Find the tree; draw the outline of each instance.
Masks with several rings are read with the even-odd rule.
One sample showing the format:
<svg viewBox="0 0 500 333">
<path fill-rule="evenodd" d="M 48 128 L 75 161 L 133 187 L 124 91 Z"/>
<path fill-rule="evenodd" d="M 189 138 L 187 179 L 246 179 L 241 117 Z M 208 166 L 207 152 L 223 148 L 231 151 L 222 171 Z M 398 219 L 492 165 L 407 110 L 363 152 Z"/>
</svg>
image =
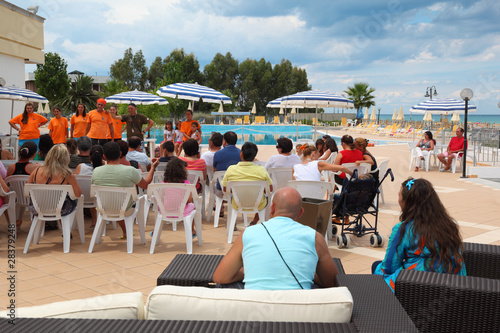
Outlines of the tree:
<svg viewBox="0 0 500 333">
<path fill-rule="evenodd" d="M 371 94 L 377 89 L 373 88 L 370 88 L 368 83 L 361 82 L 357 83 L 354 83 L 353 87 L 349 87 L 344 91 L 353 102 L 358 114 L 360 108 L 363 107 L 368 108 L 375 105 L 375 102 L 372 100 L 376 97 Z M 360 122 L 362 118 L 357 118 L 358 122 Z"/>
<path fill-rule="evenodd" d="M 101 95 L 104 97 L 106 97 L 123 92 L 127 90 L 123 82 L 117 79 L 110 79 L 107 83 L 103 85 L 103 91 Z"/>
<path fill-rule="evenodd" d="M 272 82 L 272 64 L 263 58 L 258 61 L 249 59 L 248 59 L 240 63 L 237 89 L 238 91 L 238 99 L 237 103 L 240 108 L 250 110 L 255 102 L 257 111 L 264 110 L 267 103 L 271 100 L 273 95 Z"/>
<path fill-rule="evenodd" d="M 111 79 L 117 79 L 123 82 L 129 90 L 145 90 L 148 82 L 148 70 L 145 64 L 145 59 L 141 49 L 133 55 L 132 48 L 125 50 L 123 58 L 116 61 L 110 67 Z"/>
<path fill-rule="evenodd" d="M 75 81 L 71 83 L 71 86 L 67 95 L 59 101 L 64 113 L 71 113 L 75 111 L 78 104 L 83 103 L 90 110 L 96 107 L 97 96 L 93 90 L 93 78 L 89 76 L 82 75 L 78 75 Z"/>
<path fill-rule="evenodd" d="M 195 83 L 204 84 L 204 78 L 200 70 L 199 62 L 193 53 L 187 54 L 186 53 L 183 48 L 179 49 L 175 49 L 163 60 L 164 66 L 164 72 L 167 65 L 171 63 L 179 64 L 181 72 L 179 74 L 177 78 L 179 81 L 168 83 Z"/>
<path fill-rule="evenodd" d="M 150 89 L 155 90 L 157 89 L 157 81 L 162 78 L 164 77 L 163 67 L 163 63 L 162 58 L 158 56 L 155 59 L 151 65 L 148 72 L 148 80 Z"/>
<path fill-rule="evenodd" d="M 210 64 L 207 64 L 204 68 L 205 81 L 206 85 L 214 89 L 219 91 L 228 90 L 234 91 L 238 77 L 238 61 L 233 58 L 229 51 L 224 57 L 221 53 L 217 53 Z"/>
<path fill-rule="evenodd" d="M 35 85 L 38 89 L 38 93 L 48 99 L 53 104 L 58 102 L 67 95 L 69 89 L 70 83 L 67 73 L 67 63 L 56 53 L 49 52 L 45 54 L 45 64 L 37 64 L 37 68 L 34 72 L 35 76 Z"/>
</svg>

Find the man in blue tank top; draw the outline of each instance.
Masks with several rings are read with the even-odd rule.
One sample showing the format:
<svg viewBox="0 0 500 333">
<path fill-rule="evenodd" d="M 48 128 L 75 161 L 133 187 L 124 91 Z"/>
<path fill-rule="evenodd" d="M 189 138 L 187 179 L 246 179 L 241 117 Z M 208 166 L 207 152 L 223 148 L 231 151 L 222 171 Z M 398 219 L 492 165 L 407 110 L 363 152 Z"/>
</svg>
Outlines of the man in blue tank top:
<svg viewBox="0 0 500 333">
<path fill-rule="evenodd" d="M 337 269 L 333 262 L 324 238 L 316 231 L 295 221 L 303 212 L 301 195 L 294 189 L 286 187 L 279 190 L 275 193 L 271 206 L 271 220 L 249 227 L 239 235 L 234 244 L 218 266 L 213 276 L 214 282 L 224 284 L 240 281 L 245 282 L 245 289 L 268 290 L 293 289 L 311 289 L 313 282 L 323 287 L 333 287 Z"/>
</svg>

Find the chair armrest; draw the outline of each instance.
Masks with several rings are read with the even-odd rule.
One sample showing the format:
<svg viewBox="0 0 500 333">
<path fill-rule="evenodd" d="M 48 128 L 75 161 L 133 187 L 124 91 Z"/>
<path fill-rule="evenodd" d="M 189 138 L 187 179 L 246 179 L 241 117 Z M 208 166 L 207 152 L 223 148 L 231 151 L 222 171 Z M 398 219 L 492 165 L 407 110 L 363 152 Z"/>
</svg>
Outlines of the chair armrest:
<svg viewBox="0 0 500 333">
<path fill-rule="evenodd" d="M 353 300 L 353 306 L 352 321 L 360 332 L 418 332 L 416 327 L 386 283 L 380 275 L 337 274 L 335 281 L 337 286 L 346 286 L 352 294 Z"/>
<path fill-rule="evenodd" d="M 465 243 L 464 241 L 463 254 L 468 276 L 480 277 L 500 280 L 500 246 L 495 245 L 472 243 Z"/>
</svg>

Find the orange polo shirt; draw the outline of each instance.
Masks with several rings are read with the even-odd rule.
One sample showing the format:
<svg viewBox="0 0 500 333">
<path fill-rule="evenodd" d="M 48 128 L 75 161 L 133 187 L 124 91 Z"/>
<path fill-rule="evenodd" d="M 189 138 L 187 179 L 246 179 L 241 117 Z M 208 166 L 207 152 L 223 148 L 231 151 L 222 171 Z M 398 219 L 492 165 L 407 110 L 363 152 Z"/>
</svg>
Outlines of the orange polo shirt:
<svg viewBox="0 0 500 333">
<path fill-rule="evenodd" d="M 181 123 L 181 132 L 186 133 L 190 138 L 192 133 L 191 128 L 191 124 L 194 122 L 198 123 L 198 128 L 200 128 L 199 123 L 195 120 L 187 121 L 187 120 Z M 187 140 L 183 135 L 183 141 L 185 141 Z"/>
<path fill-rule="evenodd" d="M 73 128 L 73 136 L 74 138 L 78 138 L 85 135 L 87 124 L 87 115 L 84 117 L 80 115 L 81 116 L 77 116 L 76 114 L 71 117 L 70 122 Z"/>
<path fill-rule="evenodd" d="M 68 130 L 68 120 L 64 117 L 62 117 L 58 119 L 56 118 L 52 118 L 49 124 L 48 128 L 51 132 L 51 137 L 53 141 L 54 144 L 66 143 Z"/>
<path fill-rule="evenodd" d="M 123 124 L 127 124 L 126 123 L 121 121 L 122 120 L 114 119 L 112 117 L 112 122 L 114 130 L 114 139 L 122 139 L 122 134 Z M 111 139 L 109 131 L 108 130 L 107 137 L 109 139 Z"/>
<path fill-rule="evenodd" d="M 26 124 L 22 124 L 22 114 L 19 115 L 10 120 L 14 123 L 20 125 L 19 140 L 26 140 L 39 139 L 40 135 L 39 127 L 41 123 L 44 123 L 48 121 L 46 118 L 36 113 L 28 114 L 28 120 Z"/>
<path fill-rule="evenodd" d="M 104 111 L 100 113 L 96 110 L 93 110 L 88 113 L 87 118 L 87 122 L 91 124 L 90 130 L 87 134 L 87 136 L 93 139 L 107 139 L 109 128 L 109 124 L 113 123 L 110 115 Z"/>
</svg>

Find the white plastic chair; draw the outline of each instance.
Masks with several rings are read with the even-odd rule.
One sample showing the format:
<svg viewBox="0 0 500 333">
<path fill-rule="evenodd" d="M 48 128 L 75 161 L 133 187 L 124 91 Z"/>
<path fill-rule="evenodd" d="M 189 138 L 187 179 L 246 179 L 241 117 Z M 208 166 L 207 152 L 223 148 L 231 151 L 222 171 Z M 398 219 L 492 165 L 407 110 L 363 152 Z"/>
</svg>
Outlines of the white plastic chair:
<svg viewBox="0 0 500 333">
<path fill-rule="evenodd" d="M 63 233 L 63 247 L 64 253 L 69 253 L 70 249 L 71 230 L 76 219 L 82 244 L 84 244 L 85 240 L 83 219 L 76 218 L 79 213 L 83 214 L 83 196 L 77 198 L 74 193 L 71 185 L 26 184 L 24 188 L 24 196 L 31 198 L 34 208 L 38 214 L 34 216 L 25 245 L 23 253 L 27 253 L 32 239 L 34 244 L 37 244 L 44 228 L 45 221 L 50 220 L 61 220 L 61 224 Z M 77 209 L 65 216 L 61 216 L 61 210 L 68 193 L 72 200 L 78 199 Z"/>
<path fill-rule="evenodd" d="M 358 166 L 354 163 L 345 163 L 341 165 L 344 166 L 353 171 L 356 169 L 358 170 L 358 176 L 368 173 L 370 168 L 372 166 L 366 163 L 362 163 Z M 332 186 L 336 186 L 339 190 L 340 191 L 342 191 L 342 184 L 336 183 L 335 178 L 336 177 L 331 177 L 331 182 Z M 347 173 L 345 178 L 350 179 L 351 176 Z M 333 173 L 338 175 L 341 173 L 339 172 L 335 173 Z"/>
<path fill-rule="evenodd" d="M 332 183 L 323 181 L 315 181 L 293 180 L 288 181 L 288 186 L 294 188 L 300 193 L 303 198 L 310 198 L 324 200 L 328 198 L 333 195 L 333 187 Z"/>
<path fill-rule="evenodd" d="M 457 154 L 456 158 L 453 158 L 452 163 L 450 167 L 452 173 L 456 173 L 456 170 L 458 162 L 460 162 L 460 165 L 462 169 L 463 167 L 463 154 Z M 440 168 L 442 168 L 444 167 L 442 163 L 440 163 Z M 445 160 L 448 160 L 449 157 L 445 157 Z"/>
<path fill-rule="evenodd" d="M 97 205 L 97 209 L 98 215 L 88 252 L 92 253 L 95 243 L 100 243 L 104 231 L 105 225 L 104 221 L 117 221 L 124 220 L 126 229 L 127 241 L 127 253 L 133 253 L 133 225 L 136 218 L 138 219 L 139 231 L 141 238 L 141 243 L 145 245 L 145 232 L 144 208 L 145 200 L 144 196 L 138 197 L 136 187 L 116 187 L 91 185 L 91 196 L 95 196 Z M 131 200 L 136 203 L 134 208 L 127 209 Z"/>
<path fill-rule="evenodd" d="M 258 213 L 259 215 L 260 221 L 265 221 L 265 217 L 266 209 L 259 210 L 258 208 L 262 197 L 265 191 L 269 196 L 270 192 L 269 182 L 265 181 L 228 181 L 225 191 L 231 193 L 237 207 L 237 209 L 234 208 L 231 202 L 228 202 L 228 208 L 231 212 L 228 217 L 228 223 L 226 231 L 228 238 L 228 243 L 232 243 L 233 231 L 238 213 L 242 213 L 244 220 L 244 225 L 248 226 L 247 218 L 247 214 L 253 214 Z"/>
<path fill-rule="evenodd" d="M 197 232 L 198 242 L 199 246 L 202 246 L 202 227 L 200 206 L 201 204 L 198 198 L 197 192 L 194 184 L 161 183 L 163 184 L 150 184 L 148 187 L 148 196 L 155 198 L 155 203 L 159 208 L 159 213 L 156 218 L 150 250 L 150 254 L 154 254 L 155 245 L 159 242 L 164 222 L 162 221 L 176 223 L 181 220 L 184 222 L 185 235 L 186 241 L 187 253 L 192 255 L 192 224 L 194 219 Z M 196 208 L 187 216 L 183 216 L 183 212 L 190 195 L 192 196 Z"/>
<path fill-rule="evenodd" d="M 160 172 L 164 172 L 167 164 L 169 162 L 160 162 L 156 168 L 155 167 L 155 172 L 162 171 Z"/>
<path fill-rule="evenodd" d="M 17 238 L 17 234 L 16 213 L 16 195 L 15 191 L 13 191 L 5 192 L 1 186 L 0 187 L 0 196 L 9 198 L 8 199 L 8 203 L 4 202 L 2 206 L 0 208 L 0 216 L 6 212 L 7 212 L 8 219 L 9 223 L 9 227 L 13 225 L 13 234 L 15 238 Z"/>
<path fill-rule="evenodd" d="M 24 188 L 26 183 L 29 178 L 29 175 L 12 175 L 5 178 L 5 181 L 9 186 L 16 194 L 16 198 L 15 207 L 16 217 L 15 215 L 16 220 L 22 220 L 24 212 L 29 205 L 29 197 L 25 197 L 24 192 Z"/>
<path fill-rule="evenodd" d="M 410 151 L 410 161 L 409 168 L 410 172 L 412 170 L 412 166 L 415 159 L 417 155 L 416 156 L 415 150 L 417 143 L 418 142 L 407 142 L 408 147 Z"/>
<path fill-rule="evenodd" d="M 330 164 L 333 164 L 338 153 L 336 152 L 332 152 L 329 157 L 324 161 Z M 328 170 L 323 170 L 322 173 L 323 176 L 325 181 L 330 181 L 330 176 L 331 178 L 332 171 Z"/>
<path fill-rule="evenodd" d="M 206 212 L 205 208 L 206 204 L 206 198 L 205 193 L 206 181 L 203 176 L 203 171 L 193 170 L 187 170 L 188 172 L 188 181 L 192 184 L 196 185 L 199 182 L 201 185 L 201 191 L 199 195 L 198 195 L 201 201 L 201 210 L 202 218 L 206 219 Z"/>
<path fill-rule="evenodd" d="M 229 191 L 225 191 L 227 192 L 221 192 L 223 193 L 222 197 L 216 196 L 218 195 L 212 194 L 215 199 L 215 203 L 216 209 L 214 215 L 214 227 L 217 228 L 219 223 L 220 213 L 224 201 L 229 203 L 231 198 L 231 195 Z M 216 171 L 214 174 L 212 181 L 212 186 L 211 191 L 214 191 L 217 182 L 221 183 L 224 177 L 225 173 L 225 171 Z M 227 221 L 229 222 L 230 219 L 231 209 L 228 208 L 228 214 Z M 209 208 L 210 206 L 210 201 L 209 203 Z"/>
<path fill-rule="evenodd" d="M 270 178 L 272 179 L 273 183 L 273 192 L 275 192 L 281 188 L 289 186 L 288 185 L 288 181 L 292 180 L 293 178 L 293 168 L 289 167 L 273 167 L 268 170 Z"/>
<path fill-rule="evenodd" d="M 416 148 L 414 148 L 411 153 L 409 170 L 411 170 L 413 165 L 417 166 L 422 169 L 422 160 L 421 160 L 416 152 Z M 431 158 L 432 156 L 436 156 L 434 152 L 435 152 L 436 149 L 432 149 L 434 150 L 428 151 L 428 154 L 423 156 L 424 160 L 423 160 L 426 172 L 428 172 Z"/>
</svg>

